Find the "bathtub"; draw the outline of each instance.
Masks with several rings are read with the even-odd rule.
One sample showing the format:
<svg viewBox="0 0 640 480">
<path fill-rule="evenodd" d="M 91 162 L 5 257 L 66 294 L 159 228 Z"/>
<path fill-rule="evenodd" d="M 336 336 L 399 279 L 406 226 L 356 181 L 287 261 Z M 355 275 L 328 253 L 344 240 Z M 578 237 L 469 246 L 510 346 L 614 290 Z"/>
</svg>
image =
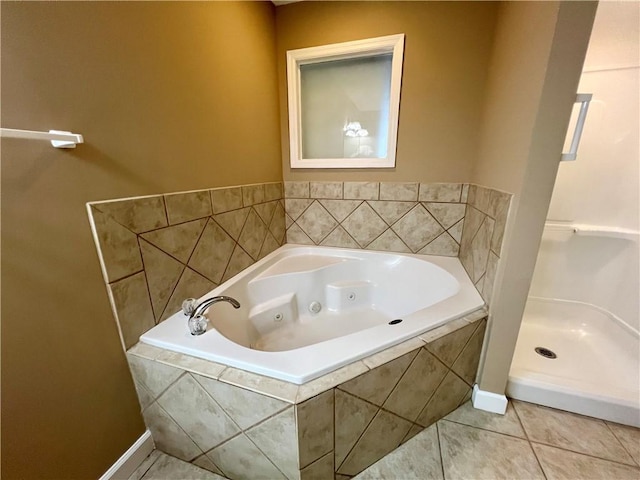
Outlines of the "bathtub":
<svg viewBox="0 0 640 480">
<path fill-rule="evenodd" d="M 286 244 L 199 299 L 222 295 L 231 296 L 240 302 L 242 308 L 236 309 L 223 301 L 214 305 L 205 313 L 209 321 L 207 332 L 199 336 L 192 336 L 187 329 L 187 318 L 180 311 L 139 337 L 142 343 L 217 362 L 251 372 L 297 384 L 301 384 L 482 308 L 484 303 L 457 258 L 354 250 L 337 248 L 301 246 Z"/>
</svg>

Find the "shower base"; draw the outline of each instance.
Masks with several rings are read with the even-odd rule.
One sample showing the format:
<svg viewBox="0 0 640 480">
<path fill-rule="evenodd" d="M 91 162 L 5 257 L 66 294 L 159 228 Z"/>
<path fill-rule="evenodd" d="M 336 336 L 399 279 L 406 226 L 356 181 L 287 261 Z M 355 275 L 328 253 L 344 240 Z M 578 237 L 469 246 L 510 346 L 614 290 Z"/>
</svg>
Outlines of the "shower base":
<svg viewBox="0 0 640 480">
<path fill-rule="evenodd" d="M 638 333 L 611 314 L 592 305 L 570 301 L 529 297 L 526 307 L 507 386 L 507 396 L 517 399 L 632 426 L 640 427 L 640 343 Z"/>
</svg>

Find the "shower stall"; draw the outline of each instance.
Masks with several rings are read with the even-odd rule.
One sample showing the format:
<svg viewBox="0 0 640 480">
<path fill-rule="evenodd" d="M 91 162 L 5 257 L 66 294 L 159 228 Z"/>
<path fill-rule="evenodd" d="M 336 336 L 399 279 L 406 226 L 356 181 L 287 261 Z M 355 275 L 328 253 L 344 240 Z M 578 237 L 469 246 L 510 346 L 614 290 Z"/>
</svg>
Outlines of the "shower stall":
<svg viewBox="0 0 640 480">
<path fill-rule="evenodd" d="M 578 92 L 593 94 L 577 160 L 561 163 L 557 178 L 507 386 L 507 396 L 616 422 L 640 427 L 640 299 L 639 187 L 640 49 L 639 40 L 640 6 L 638 2 L 600 2 Z"/>
</svg>

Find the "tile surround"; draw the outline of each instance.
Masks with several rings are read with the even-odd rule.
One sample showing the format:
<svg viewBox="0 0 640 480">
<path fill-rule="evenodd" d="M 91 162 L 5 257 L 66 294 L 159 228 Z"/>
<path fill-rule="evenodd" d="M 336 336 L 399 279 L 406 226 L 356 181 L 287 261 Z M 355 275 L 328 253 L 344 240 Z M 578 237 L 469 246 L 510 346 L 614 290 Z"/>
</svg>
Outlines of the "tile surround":
<svg viewBox="0 0 640 480">
<path fill-rule="evenodd" d="M 125 350 L 134 345 L 141 334 L 179 310 L 183 298 L 200 296 L 282 245 L 285 240 L 285 210 L 282 196 L 283 188 L 280 182 L 142 197 L 120 200 L 89 203 L 88 209 L 105 279 Z"/>
<path fill-rule="evenodd" d="M 510 194 L 476 185 L 456 183 L 439 183 L 337 182 L 284 182 L 287 242 L 308 245 L 317 245 L 433 255 L 458 256 L 486 303 L 490 304 L 511 197 Z"/>
<path fill-rule="evenodd" d="M 477 332 L 484 332 L 486 311 L 480 311 L 455 321 L 455 328 L 446 325 L 429 332 L 428 342 L 414 338 L 302 385 L 296 385 L 139 343 L 126 352 L 138 392 L 144 419 L 160 450 L 183 460 L 231 478 L 247 478 L 316 479 L 350 477 L 357 474 L 457 407 L 472 387 L 452 369 L 468 349 Z M 450 351 L 446 364 L 429 351 Z M 416 418 L 428 405 L 429 419 L 416 423 Z M 421 393 L 417 396 L 410 391 L 412 385 Z M 437 375 L 428 375 L 437 364 Z"/>
</svg>

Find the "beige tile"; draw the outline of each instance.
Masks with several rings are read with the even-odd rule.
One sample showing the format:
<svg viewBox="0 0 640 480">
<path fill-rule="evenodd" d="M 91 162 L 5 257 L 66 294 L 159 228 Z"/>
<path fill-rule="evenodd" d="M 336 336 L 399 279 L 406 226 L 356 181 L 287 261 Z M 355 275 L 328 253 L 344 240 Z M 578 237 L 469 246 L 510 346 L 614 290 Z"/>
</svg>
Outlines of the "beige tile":
<svg viewBox="0 0 640 480">
<path fill-rule="evenodd" d="M 368 204 L 363 203 L 341 223 L 343 227 L 358 243 L 363 248 L 365 247 L 382 233 L 387 227 L 386 223 L 382 220 Z"/>
<path fill-rule="evenodd" d="M 459 252 L 459 244 L 445 231 L 419 251 L 419 254 L 457 257 Z"/>
<path fill-rule="evenodd" d="M 379 196 L 379 182 L 344 182 L 344 199 L 365 200 L 378 200 Z"/>
<path fill-rule="evenodd" d="M 447 368 L 431 354 L 422 348 L 384 404 L 384 408 L 413 422 L 417 417 L 447 373 Z"/>
<path fill-rule="evenodd" d="M 177 352 L 173 352 L 168 350 L 163 350 L 162 353 L 157 356 L 156 361 L 167 365 L 208 377 L 216 379 L 220 377 L 220 376 L 227 366 L 214 362 L 194 357 Z"/>
<path fill-rule="evenodd" d="M 268 203 L 257 204 L 252 207 L 256 212 L 260 218 L 265 224 L 265 225 L 269 225 L 273 215 L 275 208 L 278 203 L 277 201 L 266 202 Z"/>
<path fill-rule="evenodd" d="M 415 337 L 399 344 L 391 347 L 368 357 L 362 360 L 369 368 L 373 369 L 387 363 L 422 347 L 425 343 L 419 338 Z"/>
<path fill-rule="evenodd" d="M 473 408 L 472 402 L 468 401 L 444 418 L 454 422 L 516 437 L 526 438 L 524 431 L 511 403 L 507 404 L 507 409 L 504 415 L 497 414 Z"/>
<path fill-rule="evenodd" d="M 176 422 L 203 451 L 207 451 L 239 433 L 239 428 L 216 402 L 210 397 L 199 383 L 195 381 L 190 374 L 186 374 L 165 391 L 157 402 Z"/>
<path fill-rule="evenodd" d="M 149 456 L 148 455 L 130 477 L 128 477 L 128 480 L 140 480 L 158 458 L 164 454 L 158 450 L 153 450 Z"/>
<path fill-rule="evenodd" d="M 616 437 L 622 444 L 637 464 L 640 465 L 640 428 L 630 427 L 632 426 L 622 425 L 610 422 L 605 422 Z"/>
<path fill-rule="evenodd" d="M 466 203 L 468 200 L 469 184 L 463 184 L 462 187 L 461 200 L 459 200 L 463 203 Z"/>
<path fill-rule="evenodd" d="M 319 245 L 325 246 L 347 248 L 351 248 L 358 249 L 360 248 L 356 241 L 340 226 L 338 226 L 328 235 L 324 239 Z"/>
<path fill-rule="evenodd" d="M 264 184 L 259 184 L 255 185 L 241 186 L 242 192 L 243 206 L 250 206 L 261 203 L 265 202 L 265 197 Z"/>
<path fill-rule="evenodd" d="M 474 323 L 480 320 L 483 320 L 487 318 L 488 314 L 488 309 L 485 305 L 483 307 L 477 310 L 462 317 L 465 320 L 470 323 Z"/>
<path fill-rule="evenodd" d="M 403 242 L 393 230 L 387 229 L 366 247 L 367 250 L 396 252 L 401 253 L 412 253 L 408 246 Z"/>
<path fill-rule="evenodd" d="M 307 199 L 287 198 L 285 201 L 285 209 L 286 213 L 290 216 L 293 221 L 297 220 L 300 216 L 315 200 Z"/>
<path fill-rule="evenodd" d="M 415 422 L 425 427 L 427 427 L 431 425 L 456 409 L 462 400 L 471 388 L 465 382 L 452 372 L 450 370 L 436 391 L 417 418 Z"/>
<path fill-rule="evenodd" d="M 450 321 L 441 326 L 423 333 L 419 337 L 423 342 L 427 343 L 431 343 L 438 339 L 467 326 L 470 323 L 465 316 L 465 317 Z"/>
<path fill-rule="evenodd" d="M 461 242 L 462 235 L 464 223 L 464 219 L 462 219 L 447 230 L 447 231 L 457 243 Z"/>
<path fill-rule="evenodd" d="M 216 284 L 187 267 L 184 270 L 168 302 L 161 319 L 163 320 L 176 313 L 181 311 L 181 306 L 183 301 L 188 298 L 199 298 L 215 288 Z"/>
<path fill-rule="evenodd" d="M 170 455 L 186 461 L 191 461 L 204 453 L 201 450 L 178 424 L 156 402 L 146 409 L 143 413 L 144 420 L 147 427 L 151 432 L 156 448 Z"/>
<path fill-rule="evenodd" d="M 270 183 L 264 184 L 265 194 L 265 201 L 270 202 L 268 201 L 279 200 L 283 198 L 283 186 L 282 182 L 277 182 L 275 183 Z"/>
<path fill-rule="evenodd" d="M 307 235 L 298 225 L 297 223 L 293 223 L 286 231 L 286 243 L 298 244 L 307 245 L 316 245 Z"/>
<path fill-rule="evenodd" d="M 456 322 L 461 327 L 428 343 L 425 348 L 431 352 L 450 368 L 460 353 L 475 330 L 477 326 L 476 324 L 467 324 L 467 322 Z"/>
<path fill-rule="evenodd" d="M 284 183 L 284 194 L 285 198 L 309 198 L 310 194 L 310 187 L 309 182 L 294 182 L 288 181 Z"/>
<path fill-rule="evenodd" d="M 249 439 L 246 435 L 241 434 L 208 452 L 208 456 L 224 473 L 228 478 L 237 479 L 285 480 L 286 478 L 260 450 Z"/>
<path fill-rule="evenodd" d="M 228 211 L 241 208 L 243 207 L 242 198 L 242 192 L 241 187 L 228 188 L 214 189 L 209 192 L 211 193 L 212 209 L 214 214 L 222 213 Z"/>
<path fill-rule="evenodd" d="M 205 453 L 191 462 L 192 464 L 209 471 L 214 473 L 220 476 L 219 478 L 223 478 L 224 473 L 209 459 Z"/>
<path fill-rule="evenodd" d="M 360 361 L 357 361 L 304 384 L 299 386 L 296 402 L 299 403 L 317 395 L 327 390 L 356 377 L 362 373 L 368 371 L 368 367 Z"/>
<path fill-rule="evenodd" d="M 129 354 L 152 360 L 158 357 L 162 353 L 166 350 L 139 342 L 127 350 L 127 354 Z"/>
<path fill-rule="evenodd" d="M 133 378 L 148 389 L 152 394 L 154 399 L 160 395 L 184 373 L 181 369 L 170 366 L 154 361 L 128 354 L 127 357 Z"/>
<path fill-rule="evenodd" d="M 159 480 L 176 479 L 187 480 L 191 479 L 206 480 L 222 480 L 223 477 L 194 465 L 167 455 L 160 455 L 144 476 L 144 480 Z"/>
<path fill-rule="evenodd" d="M 437 221 L 441 224 L 444 229 L 450 228 L 464 217 L 466 208 L 466 205 L 461 203 L 442 203 L 426 202 L 422 204 Z"/>
<path fill-rule="evenodd" d="M 425 429 L 421 426 L 416 424 L 414 424 L 409 431 L 402 441 L 402 445 L 408 441 L 424 430 Z"/>
<path fill-rule="evenodd" d="M 405 437 L 412 425 L 411 423 L 401 418 L 383 410 L 379 410 L 375 417 L 351 451 L 341 466 L 339 467 L 338 472 L 343 474 L 354 475 L 360 472 L 377 461 L 400 445 L 401 441 Z"/>
<path fill-rule="evenodd" d="M 319 244 L 338 224 L 336 220 L 324 209 L 319 202 L 315 201 L 312 205 L 308 207 L 302 215 L 296 221 L 300 227 L 314 243 Z"/>
<path fill-rule="evenodd" d="M 286 410 L 245 432 L 247 435 L 255 444 L 284 475 L 291 480 L 299 478 L 298 450 L 294 410 L 294 407 L 290 407 Z"/>
<path fill-rule="evenodd" d="M 609 461 L 596 458 L 548 446 L 533 443 L 533 447 L 540 462 L 547 479 L 554 480 L 597 479 L 607 480 L 611 479 L 620 480 L 637 480 L 640 476 L 640 469 L 623 465 Z"/>
<path fill-rule="evenodd" d="M 246 253 L 248 253 L 254 260 L 258 259 L 261 247 L 267 232 L 267 227 L 253 208 L 249 214 L 238 240 L 238 243 Z"/>
<path fill-rule="evenodd" d="M 419 204 L 391 227 L 394 231 L 414 253 L 418 251 L 441 234 L 444 231 L 435 219 L 420 205 Z"/>
<path fill-rule="evenodd" d="M 290 383 L 259 375 L 233 368 L 227 368 L 220 378 L 221 381 L 264 395 L 274 398 L 282 400 L 288 403 L 295 403 L 298 386 Z"/>
<path fill-rule="evenodd" d="M 171 225 L 182 223 L 201 218 L 210 216 L 212 214 L 211 199 L 208 190 L 202 191 L 165 195 L 165 201 L 169 223 Z"/>
<path fill-rule="evenodd" d="M 343 182 L 310 182 L 310 197 L 317 199 L 343 199 Z"/>
<path fill-rule="evenodd" d="M 518 479 L 545 479 L 531 447 L 526 440 L 516 438 L 482 430 L 443 420 L 437 423 L 439 435 L 444 475 L 447 480 L 466 479 L 503 479 L 507 480 Z"/>
<path fill-rule="evenodd" d="M 288 229 L 294 222 L 289 215 L 285 213 L 285 228 Z"/>
<path fill-rule="evenodd" d="M 408 480 L 437 480 L 444 479 L 442 468 L 437 430 L 435 425 L 427 429 L 362 472 L 354 479 L 361 480 L 397 479 Z"/>
<path fill-rule="evenodd" d="M 187 262 L 206 224 L 207 220 L 203 218 L 197 220 L 156 230 L 142 234 L 141 237 L 156 247 L 183 263 Z"/>
<path fill-rule="evenodd" d="M 111 216 L 114 220 L 135 233 L 140 233 L 168 226 L 164 202 L 162 196 L 152 196 L 92 204 L 94 207 L 106 214 Z"/>
<path fill-rule="evenodd" d="M 143 266 L 136 235 L 107 215 L 92 207 L 91 212 L 97 235 L 101 254 L 106 272 L 107 281 L 112 282 L 141 271 Z"/>
<path fill-rule="evenodd" d="M 170 297 L 182 274 L 185 267 L 179 262 L 167 254 L 142 239 L 140 241 L 140 247 L 145 267 L 145 273 L 154 314 L 156 321 L 159 321 Z"/>
<path fill-rule="evenodd" d="M 469 244 L 475 236 L 486 216 L 483 213 L 471 206 L 467 206 L 465 214 L 463 234 L 462 235 L 463 238 L 468 237 Z"/>
<path fill-rule="evenodd" d="M 510 203 L 512 195 L 508 193 L 497 190 L 490 189 L 489 194 L 490 195 L 487 213 L 490 217 L 496 219 L 501 216 L 506 216 Z"/>
<path fill-rule="evenodd" d="M 596 456 L 605 459 L 627 464 L 634 465 L 633 460 L 620 443 L 607 427 L 603 421 L 571 413 L 514 400 L 513 404 L 528 436 L 531 441 L 546 444 L 580 453 Z"/>
<path fill-rule="evenodd" d="M 334 461 L 333 452 L 330 452 L 310 465 L 301 470 L 300 475 L 300 480 L 323 480 L 332 479 L 334 475 Z"/>
<path fill-rule="evenodd" d="M 150 390 L 139 382 L 134 379 L 134 385 L 139 401 L 141 407 L 141 411 L 143 411 L 153 403 L 155 399 L 154 395 L 150 391 Z"/>
<path fill-rule="evenodd" d="M 136 344 L 140 336 L 155 325 L 154 317 L 144 272 L 140 272 L 132 276 L 123 279 L 108 285 L 109 291 L 117 317 L 117 320 L 122 334 L 125 350 Z"/>
<path fill-rule="evenodd" d="M 330 390 L 295 406 L 298 437 L 299 461 L 300 468 L 304 468 L 333 450 L 334 438 L 334 390 Z"/>
<path fill-rule="evenodd" d="M 319 200 L 320 204 L 339 222 L 341 222 L 349 216 L 356 208 L 362 204 L 362 200 Z"/>
<path fill-rule="evenodd" d="M 225 231 L 232 238 L 237 241 L 251 209 L 247 207 L 215 215 L 213 218 Z"/>
<path fill-rule="evenodd" d="M 487 305 L 491 304 L 493 289 L 499 259 L 491 250 L 488 257 L 487 268 L 485 274 L 485 279 L 483 284 L 483 288 L 481 293 L 484 300 Z"/>
<path fill-rule="evenodd" d="M 470 385 L 472 385 L 475 381 L 479 360 L 483 344 L 486 323 L 482 322 L 475 331 L 465 347 L 452 366 L 452 370 Z"/>
<path fill-rule="evenodd" d="M 259 259 L 263 258 L 267 255 L 271 253 L 281 246 L 280 244 L 269 231 L 268 231 L 260 251 L 259 255 Z"/>
<path fill-rule="evenodd" d="M 387 398 L 419 351 L 417 349 L 398 358 L 371 370 L 353 379 L 338 386 L 338 388 L 351 394 L 368 401 L 378 406 L 382 406 Z"/>
<path fill-rule="evenodd" d="M 406 182 L 404 183 L 400 183 L 380 182 L 380 200 L 405 201 L 418 201 L 418 184 Z"/>
<path fill-rule="evenodd" d="M 490 198 L 492 190 L 482 186 L 476 186 L 476 189 L 474 201 L 474 205 L 477 209 L 486 214 L 488 213 L 489 209 Z"/>
<path fill-rule="evenodd" d="M 490 213 L 492 213 L 496 223 L 493 232 L 491 240 L 491 248 L 499 257 L 501 250 L 502 242 L 506 225 L 511 198 L 510 194 L 507 199 L 500 192 L 492 191 L 492 206 L 490 206 Z"/>
<path fill-rule="evenodd" d="M 235 422 L 244 430 L 250 427 L 288 407 L 288 403 L 238 387 L 209 378 L 196 375 L 194 377 Z"/>
<path fill-rule="evenodd" d="M 278 202 L 275 208 L 275 210 L 270 223 L 268 227 L 271 233 L 279 244 L 283 241 L 285 234 L 285 216 L 284 207 Z"/>
<path fill-rule="evenodd" d="M 456 183 L 431 183 L 427 184 L 420 184 L 419 197 L 419 201 L 436 202 L 461 202 L 462 184 Z"/>
<path fill-rule="evenodd" d="M 250 266 L 256 262 L 239 246 L 241 245 L 236 245 L 226 270 L 221 281 L 224 282 L 228 280 L 245 269 Z M 259 258 L 259 252 L 258 255 Z"/>
<path fill-rule="evenodd" d="M 492 232 L 494 227 L 495 221 L 486 215 L 485 219 L 471 243 L 471 247 L 473 263 L 473 276 L 472 280 L 475 284 L 485 273 L 488 259 Z"/>
<path fill-rule="evenodd" d="M 348 480 L 352 478 L 352 476 L 339 474 L 340 473 L 334 473 L 334 480 Z"/>
<path fill-rule="evenodd" d="M 235 246 L 234 240 L 214 221 L 210 220 L 207 224 L 201 237 L 189 261 L 188 265 L 193 269 L 211 281 L 216 283 L 220 283 Z"/>
<path fill-rule="evenodd" d="M 338 467 L 342 464 L 346 457 L 362 434 L 373 419 L 379 408 L 336 388 L 335 393 L 335 466 Z"/>
<path fill-rule="evenodd" d="M 388 225 L 392 225 L 394 223 L 411 210 L 416 204 L 415 202 L 393 201 L 369 201 L 368 203 Z"/>
</svg>

